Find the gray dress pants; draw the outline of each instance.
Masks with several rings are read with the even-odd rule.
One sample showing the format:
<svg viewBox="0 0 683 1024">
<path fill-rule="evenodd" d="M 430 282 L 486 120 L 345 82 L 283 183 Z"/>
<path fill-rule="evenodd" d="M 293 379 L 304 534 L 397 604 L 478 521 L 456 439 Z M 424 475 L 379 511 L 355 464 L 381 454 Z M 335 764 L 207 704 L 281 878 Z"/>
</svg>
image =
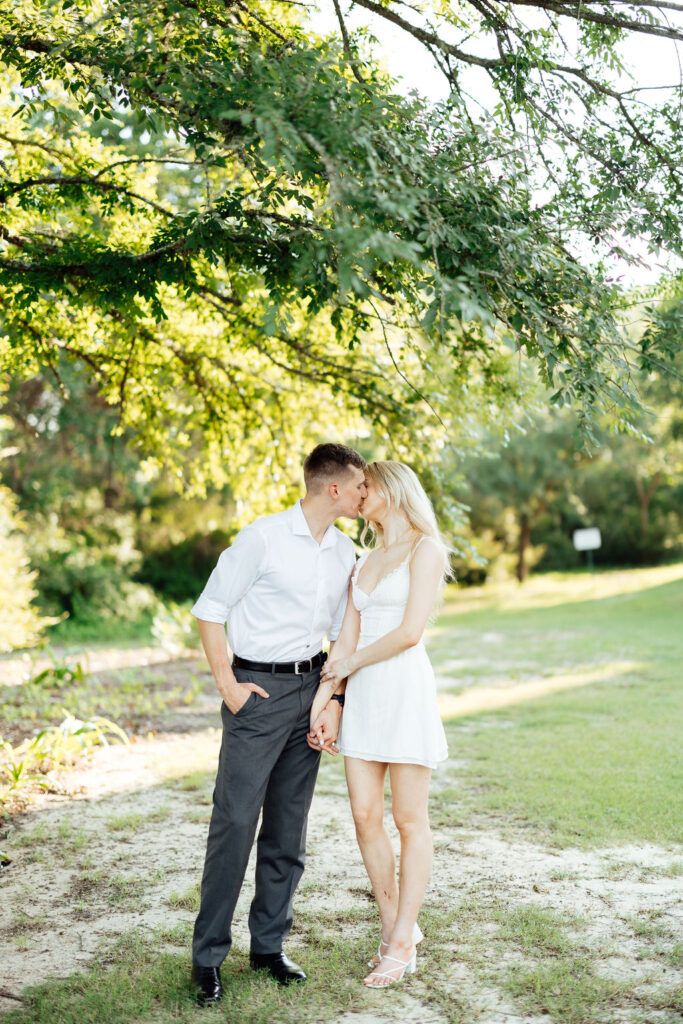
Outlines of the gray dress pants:
<svg viewBox="0 0 683 1024">
<path fill-rule="evenodd" d="M 252 692 L 243 707 L 233 715 L 223 702 L 221 709 L 223 732 L 201 890 L 201 904 L 194 931 L 193 962 L 202 966 L 219 967 L 231 947 L 231 921 L 244 878 L 261 808 L 264 812 L 258 837 L 254 895 L 249 916 L 252 952 L 263 954 L 279 952 L 293 922 L 293 896 L 304 869 L 307 820 L 321 756 L 306 744 L 310 708 L 319 683 L 320 668 L 303 675 L 275 675 L 234 668 L 237 681 L 258 683 L 270 696 L 267 700 Z"/>
</svg>

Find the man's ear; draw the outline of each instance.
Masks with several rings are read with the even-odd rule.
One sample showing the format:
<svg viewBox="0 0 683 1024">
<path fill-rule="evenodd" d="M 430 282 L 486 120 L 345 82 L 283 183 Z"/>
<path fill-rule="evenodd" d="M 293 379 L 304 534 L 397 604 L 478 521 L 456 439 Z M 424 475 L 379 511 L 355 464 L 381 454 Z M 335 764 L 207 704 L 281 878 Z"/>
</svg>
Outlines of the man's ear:
<svg viewBox="0 0 683 1024">
<path fill-rule="evenodd" d="M 337 483 L 331 483 L 328 488 L 328 492 L 333 499 L 336 499 L 339 495 L 339 488 Z"/>
</svg>

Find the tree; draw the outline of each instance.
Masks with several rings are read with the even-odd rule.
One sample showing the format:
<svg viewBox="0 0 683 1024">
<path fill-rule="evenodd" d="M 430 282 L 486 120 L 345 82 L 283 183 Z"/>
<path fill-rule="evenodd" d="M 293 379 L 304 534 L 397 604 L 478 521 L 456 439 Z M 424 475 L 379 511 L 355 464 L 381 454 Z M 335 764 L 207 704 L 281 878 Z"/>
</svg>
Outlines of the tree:
<svg viewBox="0 0 683 1024">
<path fill-rule="evenodd" d="M 106 509 L 129 509 L 141 502 L 145 484 L 139 480 L 139 462 L 127 448 L 128 437 L 116 432 L 118 412 L 103 400 L 94 382 L 83 369 L 75 366 L 59 353 L 56 363 L 57 380 L 47 368 L 27 379 L 11 381 L 5 392 L 3 405 L 6 425 L 1 433 L 14 445 L 2 463 L 2 476 L 17 497 L 24 512 L 74 517 L 73 527 L 78 528 L 82 511 L 76 508 L 76 495 L 94 489 L 102 494 L 102 507 Z"/>
<path fill-rule="evenodd" d="M 528 395 L 527 408 L 537 407 L 519 422 L 522 429 L 505 431 L 500 437 L 489 431 L 477 453 L 453 467 L 463 476 L 454 493 L 470 507 L 470 527 L 479 541 L 490 531 L 506 550 L 516 552 L 516 576 L 523 581 L 529 570 L 528 551 L 536 549 L 540 569 L 570 568 L 580 563 L 570 539 L 578 527 L 599 526 L 603 541 L 599 556 L 603 564 L 653 564 L 680 552 L 683 530 L 681 475 L 683 468 L 683 362 L 680 356 L 666 375 L 655 375 L 644 356 L 633 380 L 647 409 L 638 418 L 635 431 L 619 432 L 613 418 L 603 417 L 596 427 L 599 444 L 591 454 L 576 449 L 576 424 L 573 415 L 546 408 L 546 396 L 538 392 Z M 683 310 L 676 286 L 632 325 L 632 337 L 641 339 L 642 351 L 647 352 L 647 336 L 657 329 L 680 336 Z"/>
<path fill-rule="evenodd" d="M 647 410 L 643 417 L 643 429 L 650 439 L 650 447 L 641 446 L 635 459 L 627 459 L 631 468 L 640 506 L 641 536 L 645 544 L 649 527 L 649 507 L 656 490 L 663 484 L 679 483 L 683 469 L 683 278 L 669 283 L 657 305 L 648 307 L 640 341 L 642 354 L 641 368 L 647 375 L 641 389 Z M 658 372 L 659 362 L 655 355 L 651 358 L 650 345 L 653 341 L 656 349 L 661 337 L 666 337 L 669 350 L 678 353 L 672 360 L 671 372 L 663 378 Z"/>
<path fill-rule="evenodd" d="M 646 237 L 653 251 L 660 247 L 681 254 L 680 217 L 683 160 L 679 80 L 654 90 L 634 79 L 625 66 L 621 45 L 627 38 L 661 41 L 661 51 L 683 41 L 683 4 L 653 0 L 633 2 L 518 0 L 463 0 L 459 3 L 425 2 L 413 6 L 398 0 L 355 0 L 351 3 L 329 0 L 323 6 L 335 11 L 350 59 L 356 58 L 364 33 L 349 34 L 346 11 L 353 11 L 356 25 L 371 16 L 392 25 L 426 49 L 442 73 L 446 84 L 472 123 L 483 123 L 489 133 L 506 126 L 543 197 L 544 208 L 560 220 L 564 231 L 602 243 L 603 252 L 638 260 L 628 242 Z M 471 87 L 486 79 L 499 103 L 487 116 Z"/>
<path fill-rule="evenodd" d="M 516 553 L 515 576 L 523 583 L 529 573 L 528 554 L 533 527 L 546 510 L 550 502 L 559 494 L 565 495 L 575 485 L 578 467 L 586 461 L 586 454 L 576 449 L 576 424 L 574 418 L 553 409 L 527 417 L 526 422 L 505 439 L 502 445 L 491 437 L 485 447 L 488 455 L 469 460 L 462 467 L 466 485 L 459 495 L 472 509 L 472 528 L 478 532 L 490 527 L 506 540 L 511 517 L 513 528 L 510 541 Z"/>
<path fill-rule="evenodd" d="M 280 470 L 284 491 L 292 484 L 287 457 L 324 429 L 357 427 L 360 415 L 397 451 L 432 451 L 457 431 L 463 409 L 504 404 L 515 391 L 503 345 L 535 358 L 558 403 L 575 401 L 584 425 L 601 405 L 618 404 L 627 419 L 636 399 L 623 370 L 628 358 L 614 310 L 618 292 L 599 264 L 590 270 L 579 262 L 567 232 L 584 227 L 593 239 L 606 239 L 618 215 L 632 236 L 650 232 L 654 244 L 679 245 L 679 205 L 661 184 L 677 182 L 681 122 L 672 102 L 634 112 L 630 98 L 613 98 L 598 72 L 563 68 L 547 53 L 566 5 L 539 4 L 551 18 L 547 29 L 522 27 L 517 4 L 462 4 L 442 18 L 497 40 L 498 57 L 467 59 L 429 33 L 421 37 L 453 80 L 451 99 L 437 106 L 397 94 L 379 67 L 342 25 L 340 40 L 308 34 L 293 4 L 208 0 L 48 2 L 39 6 L 23 0 L 0 14 L 0 43 L 6 66 L 0 190 L 0 290 L 4 308 L 0 357 L 8 371 L 29 376 L 45 365 L 58 375 L 58 356 L 65 355 L 87 367 L 106 401 L 119 407 L 118 429 L 130 428 L 159 465 L 171 458 L 186 478 L 190 453 L 198 486 L 228 471 L 236 481 L 267 453 Z M 656 32 L 660 21 L 649 3 L 636 19 L 599 13 L 606 5 L 582 4 L 581 37 L 591 67 L 603 51 L 604 76 L 618 64 L 615 41 L 623 31 Z M 501 107 L 489 120 L 475 121 L 459 84 L 456 59 L 486 67 L 501 95 Z M 643 135 L 648 117 L 664 158 L 654 174 L 654 149 L 641 140 L 643 162 L 634 161 L 629 140 Z M 578 97 L 591 112 L 580 130 L 561 114 L 569 96 Z M 535 198 L 542 166 L 555 188 L 547 202 Z M 383 17 L 404 20 L 393 3 L 363 5 Z M 621 111 L 621 125 L 608 129 L 601 116 L 609 102 Z M 519 130 L 524 115 L 536 148 L 527 154 Z M 651 354 L 666 363 L 668 351 L 657 336 Z"/>
</svg>

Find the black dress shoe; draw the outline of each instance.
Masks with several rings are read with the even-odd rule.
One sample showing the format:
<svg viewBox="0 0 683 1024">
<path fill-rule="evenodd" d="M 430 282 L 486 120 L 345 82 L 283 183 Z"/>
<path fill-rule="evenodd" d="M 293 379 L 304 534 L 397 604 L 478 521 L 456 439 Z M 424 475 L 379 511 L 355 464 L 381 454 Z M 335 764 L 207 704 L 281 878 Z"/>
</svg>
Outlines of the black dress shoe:
<svg viewBox="0 0 683 1024">
<path fill-rule="evenodd" d="M 302 968 L 293 962 L 282 952 L 270 954 L 261 954 L 250 952 L 250 964 L 253 970 L 267 970 L 274 979 L 281 985 L 306 981 L 306 975 Z"/>
<path fill-rule="evenodd" d="M 220 976 L 219 967 L 205 967 L 193 963 L 191 975 L 191 984 L 197 1002 L 202 1006 L 213 1004 L 219 1001 L 223 995 L 223 989 Z"/>
</svg>

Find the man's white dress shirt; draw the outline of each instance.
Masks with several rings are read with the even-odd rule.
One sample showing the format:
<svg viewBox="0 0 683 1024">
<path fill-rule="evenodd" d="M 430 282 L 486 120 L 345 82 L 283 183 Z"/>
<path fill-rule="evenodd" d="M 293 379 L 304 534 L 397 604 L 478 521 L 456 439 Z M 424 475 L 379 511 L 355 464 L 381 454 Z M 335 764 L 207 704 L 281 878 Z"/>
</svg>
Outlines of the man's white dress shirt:
<svg viewBox="0 0 683 1024">
<path fill-rule="evenodd" d="M 257 520 L 240 531 L 231 546 L 223 552 L 192 612 L 200 620 L 228 624 L 228 640 L 234 654 L 253 661 L 287 662 L 312 658 L 321 650 L 324 635 L 333 641 L 338 637 L 346 605 L 349 578 L 356 562 L 353 542 L 331 524 L 319 545 L 312 536 L 301 507 L 298 501 L 292 508 Z"/>
</svg>

